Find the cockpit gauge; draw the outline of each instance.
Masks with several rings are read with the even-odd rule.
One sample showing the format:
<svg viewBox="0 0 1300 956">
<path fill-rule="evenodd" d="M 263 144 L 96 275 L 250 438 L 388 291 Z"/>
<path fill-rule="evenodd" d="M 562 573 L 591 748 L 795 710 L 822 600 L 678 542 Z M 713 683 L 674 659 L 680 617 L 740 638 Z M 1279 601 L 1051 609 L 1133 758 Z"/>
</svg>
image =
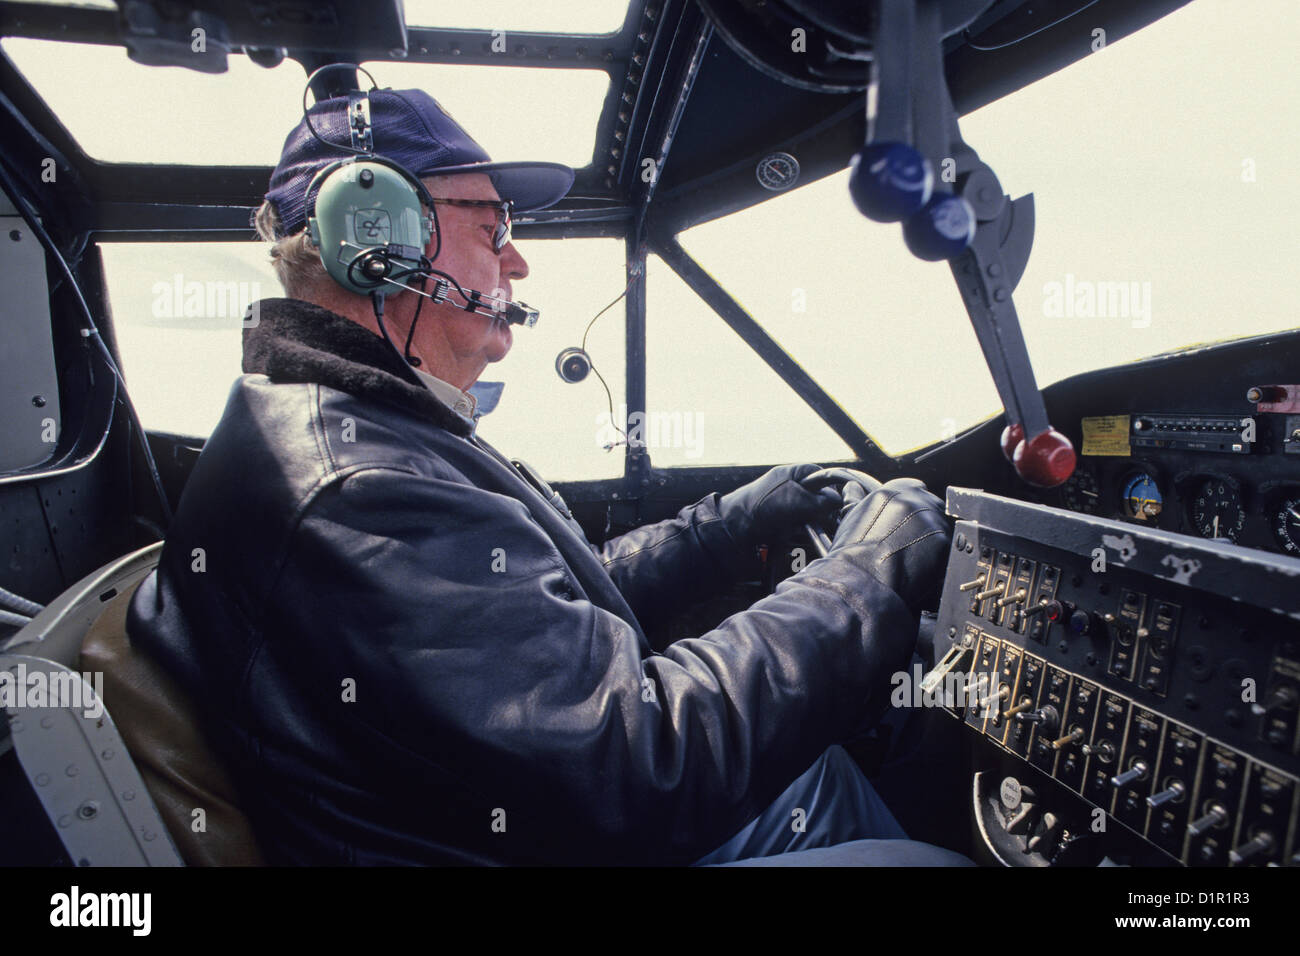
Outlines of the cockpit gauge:
<svg viewBox="0 0 1300 956">
<path fill-rule="evenodd" d="M 1163 509 L 1163 495 L 1155 478 L 1147 471 L 1139 471 L 1126 479 L 1122 491 L 1122 497 L 1126 514 L 1130 517 L 1143 521 L 1154 522 Z"/>
<path fill-rule="evenodd" d="M 1191 523 L 1196 532 L 1203 537 L 1224 539 L 1236 541 L 1244 525 L 1245 512 L 1239 487 L 1231 479 L 1212 477 L 1205 479 L 1195 486 L 1189 509 Z"/>
<path fill-rule="evenodd" d="M 1287 554 L 1300 556 L 1300 493 L 1294 493 L 1278 503 L 1272 514 L 1272 529 L 1279 548 Z"/>
<path fill-rule="evenodd" d="M 1090 469 L 1079 467 L 1061 487 L 1060 493 L 1062 503 L 1068 510 L 1092 514 L 1097 513 L 1100 507 L 1101 493 L 1097 477 Z"/>
</svg>

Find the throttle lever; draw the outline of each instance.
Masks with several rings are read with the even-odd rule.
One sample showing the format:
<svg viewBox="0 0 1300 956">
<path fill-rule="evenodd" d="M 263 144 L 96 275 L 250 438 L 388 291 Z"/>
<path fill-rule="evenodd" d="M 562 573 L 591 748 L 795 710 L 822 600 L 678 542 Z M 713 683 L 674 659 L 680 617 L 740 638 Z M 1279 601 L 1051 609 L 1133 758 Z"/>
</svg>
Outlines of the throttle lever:
<svg viewBox="0 0 1300 956">
<path fill-rule="evenodd" d="M 963 140 L 944 73 L 942 41 L 945 34 L 944 5 L 937 0 L 876 0 L 874 5 L 875 53 L 867 102 L 868 134 L 866 146 L 853 157 L 849 186 L 856 205 L 865 216 L 879 222 L 903 222 L 904 238 L 910 250 L 921 259 L 948 261 L 1007 415 L 1007 426 L 1001 436 L 1002 452 L 1025 481 L 1045 488 L 1061 484 L 1073 473 L 1076 459 L 1070 440 L 1051 427 L 1036 383 L 1011 295 L 1027 264 L 1034 228 L 1032 195 L 1011 202 L 991 170 Z M 942 162 L 956 173 L 956 188 L 951 194 L 935 183 L 934 169 Z"/>
</svg>

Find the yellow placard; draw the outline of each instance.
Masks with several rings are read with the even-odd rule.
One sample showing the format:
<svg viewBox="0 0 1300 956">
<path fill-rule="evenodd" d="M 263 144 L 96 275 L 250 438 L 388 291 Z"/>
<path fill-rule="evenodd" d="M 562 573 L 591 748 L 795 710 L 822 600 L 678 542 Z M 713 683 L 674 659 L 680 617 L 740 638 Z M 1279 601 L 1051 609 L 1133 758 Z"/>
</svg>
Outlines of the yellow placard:
<svg viewBox="0 0 1300 956">
<path fill-rule="evenodd" d="M 1130 416 L 1126 415 L 1085 417 L 1081 419 L 1083 439 L 1082 456 L 1118 456 L 1127 457 L 1131 455 L 1129 440 L 1130 428 Z"/>
</svg>

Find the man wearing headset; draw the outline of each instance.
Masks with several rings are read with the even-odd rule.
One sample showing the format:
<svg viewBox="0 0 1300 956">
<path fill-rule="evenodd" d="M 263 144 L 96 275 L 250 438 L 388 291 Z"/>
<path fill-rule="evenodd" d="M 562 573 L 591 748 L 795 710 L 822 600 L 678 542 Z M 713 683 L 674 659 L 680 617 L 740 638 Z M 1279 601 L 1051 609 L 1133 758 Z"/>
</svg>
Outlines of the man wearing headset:
<svg viewBox="0 0 1300 956">
<path fill-rule="evenodd" d="M 711 495 L 669 519 L 592 547 L 558 496 L 547 494 L 475 434 L 474 381 L 512 346 L 513 285 L 529 268 L 508 235 L 508 212 L 550 206 L 568 191 L 574 173 L 551 163 L 493 163 L 426 92 L 382 90 L 368 95 L 373 151 L 421 178 L 437 217 L 420 272 L 352 258 L 392 294 L 380 297 L 348 289 L 321 264 L 336 252 L 310 239 L 332 234 L 311 190 L 352 137 L 347 96 L 325 100 L 289 135 L 258 220 L 288 298 L 263 300 L 245 333 L 243 372 L 185 490 L 159 565 L 132 600 L 127 629 L 197 699 L 213 746 L 227 759 L 268 858 L 291 863 L 570 863 L 815 862 L 938 865 L 967 862 L 948 851 L 909 841 L 837 742 L 877 720 L 886 708 L 891 674 L 908 667 L 920 610 L 936 605 L 950 537 L 939 502 L 916 481 L 898 480 L 867 496 L 850 490 L 830 553 L 779 585 L 775 593 L 696 638 L 651 648 L 642 621 L 726 587 L 762 541 L 778 541 L 825 511 L 825 500 L 799 484 L 816 466 L 784 466 L 725 496 Z M 362 198 L 347 208 L 370 225 L 401 215 Z"/>
</svg>

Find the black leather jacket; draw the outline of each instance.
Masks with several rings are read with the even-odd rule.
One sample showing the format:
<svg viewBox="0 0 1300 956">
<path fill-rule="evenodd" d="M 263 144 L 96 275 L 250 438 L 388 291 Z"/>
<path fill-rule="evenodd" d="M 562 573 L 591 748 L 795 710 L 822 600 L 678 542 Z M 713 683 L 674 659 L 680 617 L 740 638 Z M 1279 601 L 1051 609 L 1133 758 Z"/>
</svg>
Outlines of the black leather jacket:
<svg viewBox="0 0 1300 956">
<path fill-rule="evenodd" d="M 721 522 L 715 495 L 595 549 L 574 521 L 532 488 L 508 462 L 471 435 L 471 426 L 435 398 L 377 336 L 339 316 L 299 300 L 261 302 L 260 324 L 245 331 L 244 371 L 186 486 L 158 566 L 132 602 L 127 630 L 191 691 L 208 718 L 210 743 L 227 759 L 268 858 L 289 863 L 687 863 L 716 848 L 751 819 L 826 749 L 886 706 L 890 673 L 906 667 L 917 624 L 898 596 L 841 557 L 818 560 L 717 629 L 654 651 L 637 615 L 723 586 L 743 556 Z"/>
</svg>

